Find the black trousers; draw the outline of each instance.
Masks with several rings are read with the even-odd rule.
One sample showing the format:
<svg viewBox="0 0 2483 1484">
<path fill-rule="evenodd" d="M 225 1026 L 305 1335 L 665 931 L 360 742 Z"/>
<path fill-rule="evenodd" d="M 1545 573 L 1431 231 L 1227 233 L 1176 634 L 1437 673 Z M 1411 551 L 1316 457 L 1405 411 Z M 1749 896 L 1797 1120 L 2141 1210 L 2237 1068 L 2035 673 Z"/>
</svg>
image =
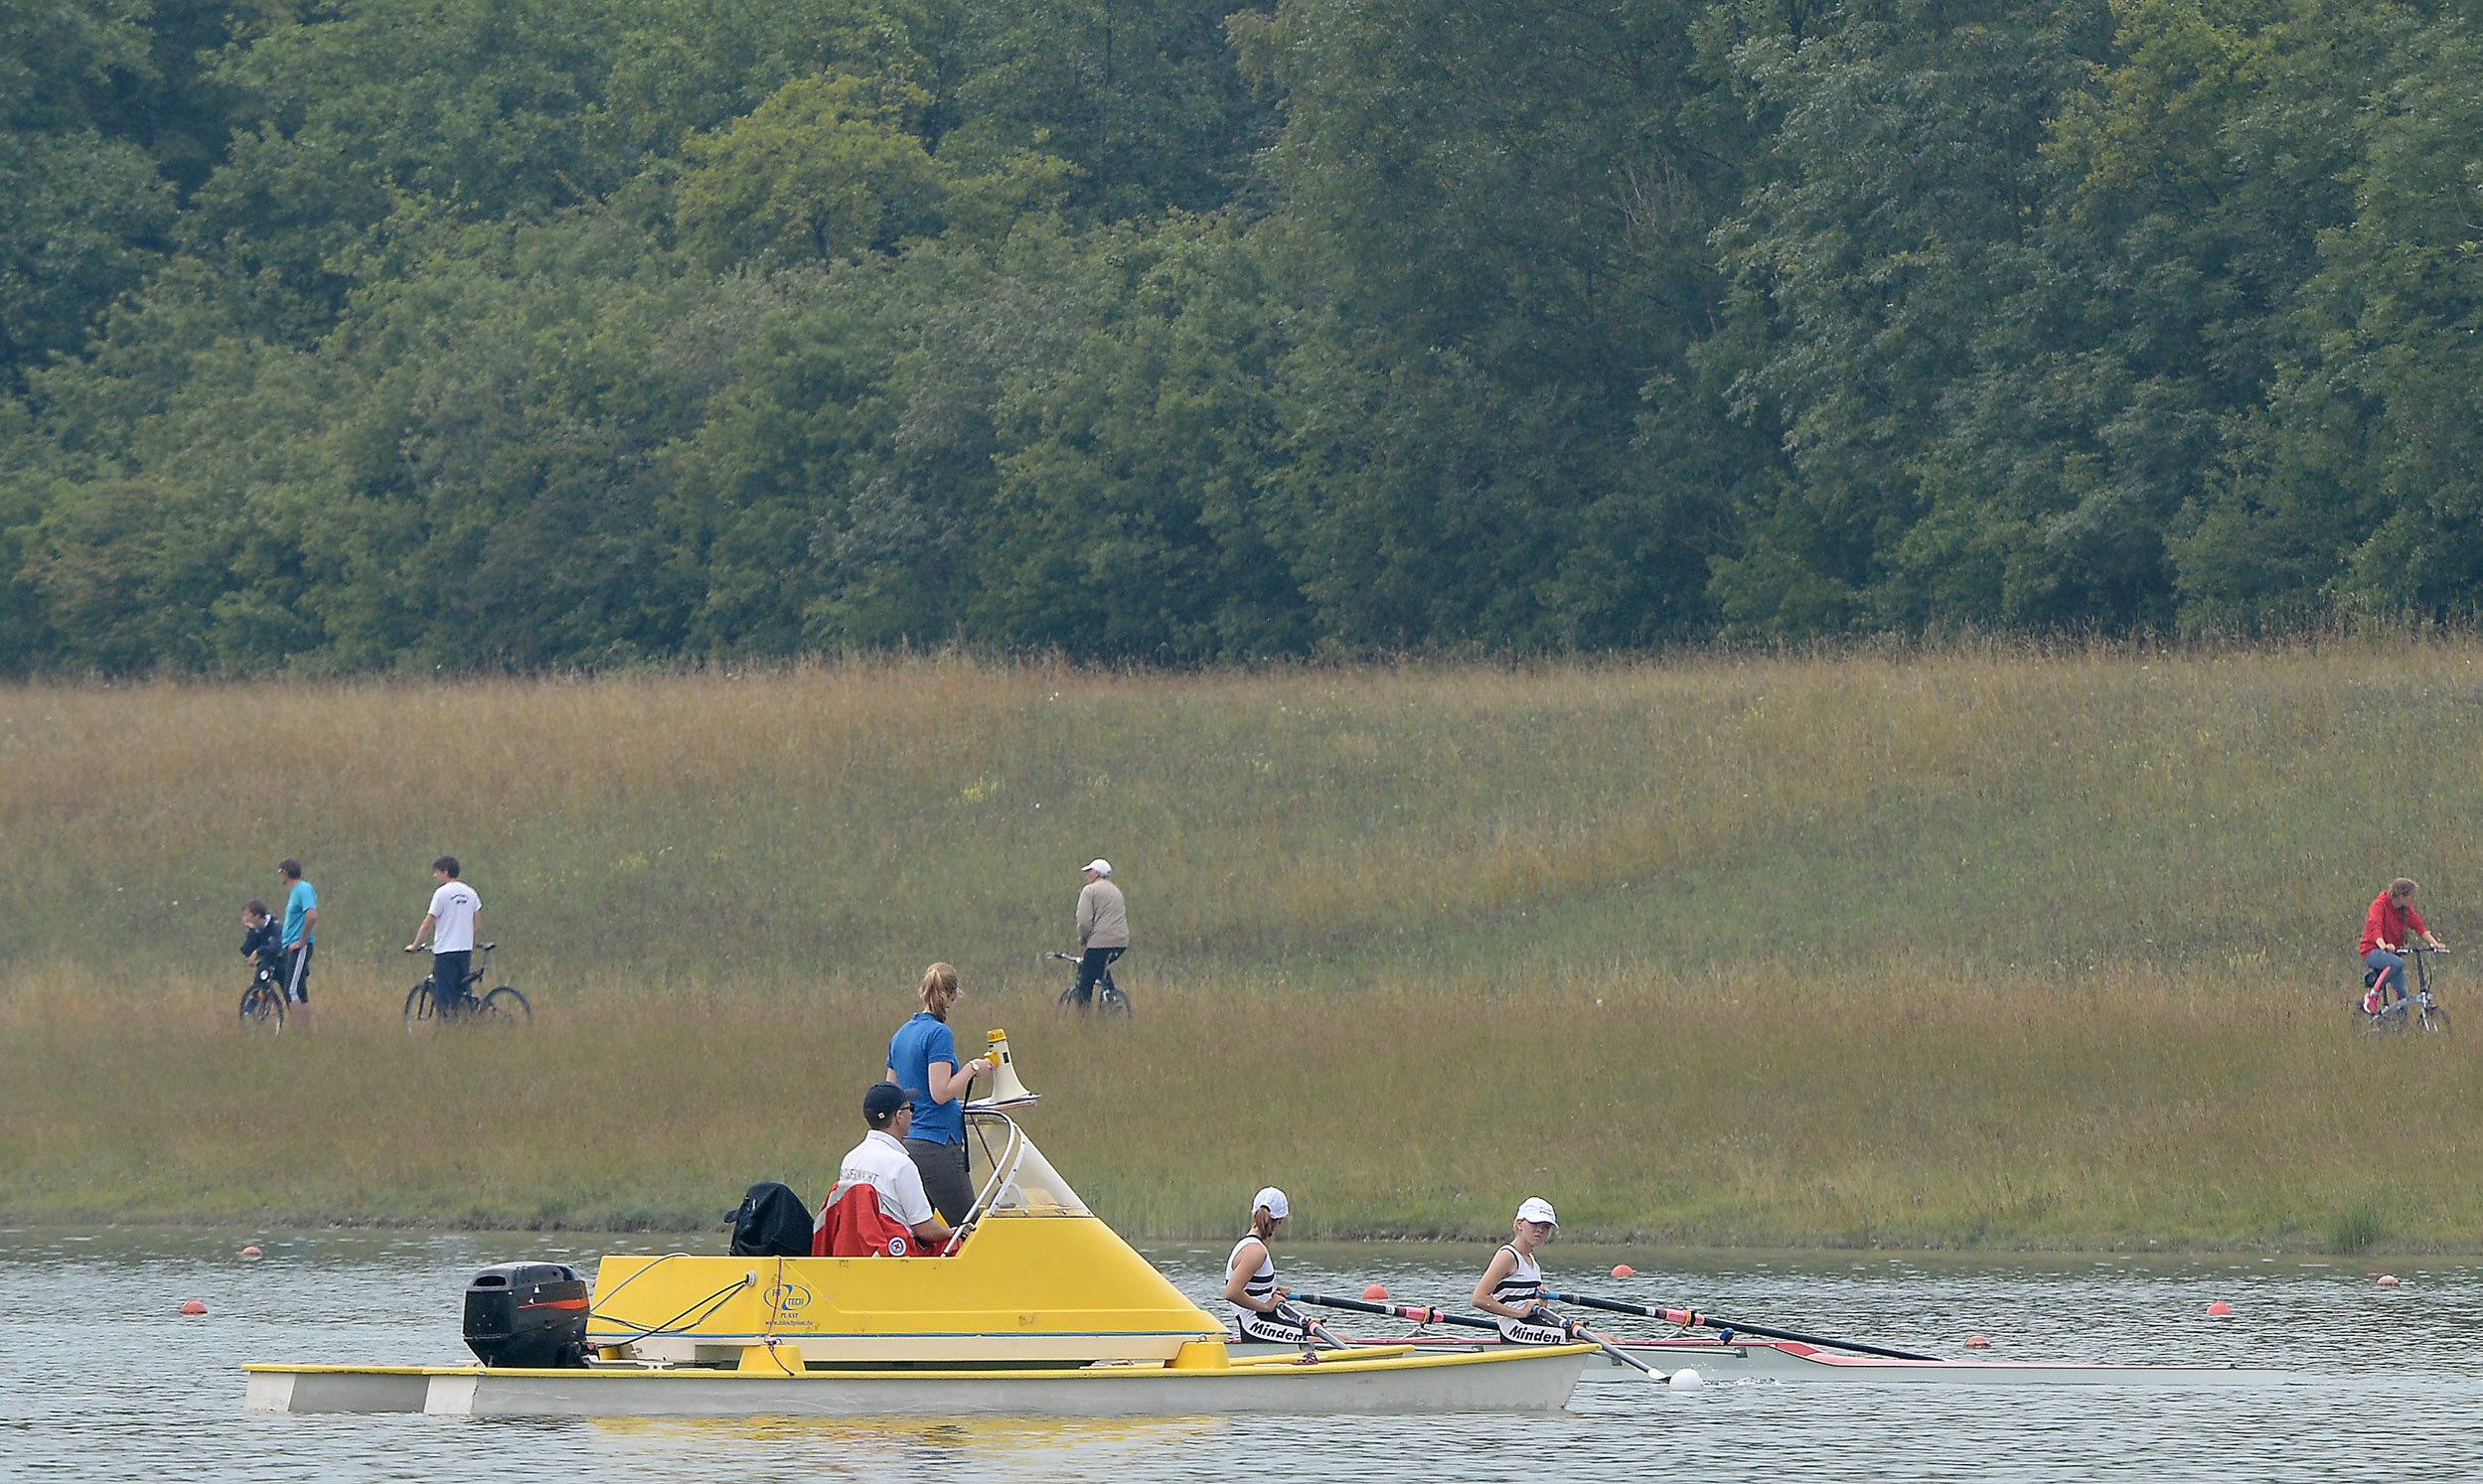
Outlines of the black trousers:
<svg viewBox="0 0 2483 1484">
<path fill-rule="evenodd" d="M 964 1143 L 947 1144 L 909 1138 L 903 1144 L 922 1177 L 926 1196 L 943 1222 L 953 1227 L 961 1223 L 972 1209 L 974 1194 L 969 1174 L 967 1149 Z"/>
<path fill-rule="evenodd" d="M 454 1017 L 462 1007 L 461 993 L 467 976 L 471 971 L 471 951 L 434 952 L 433 959 L 434 1005 L 442 1016 Z"/>
<path fill-rule="evenodd" d="M 1077 976 L 1066 1002 L 1084 1010 L 1091 1004 L 1094 987 L 1100 981 L 1109 965 L 1126 953 L 1126 948 L 1091 948 L 1085 951 L 1080 961 Z"/>
</svg>

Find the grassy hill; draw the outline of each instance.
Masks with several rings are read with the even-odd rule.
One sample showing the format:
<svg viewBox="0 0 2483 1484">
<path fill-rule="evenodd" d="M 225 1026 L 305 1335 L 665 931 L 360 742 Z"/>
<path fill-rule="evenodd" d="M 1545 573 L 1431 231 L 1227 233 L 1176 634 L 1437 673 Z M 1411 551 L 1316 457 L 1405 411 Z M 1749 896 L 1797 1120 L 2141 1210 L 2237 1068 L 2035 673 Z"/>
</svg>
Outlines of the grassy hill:
<svg viewBox="0 0 2483 1484">
<path fill-rule="evenodd" d="M 1029 1126 L 1094 1204 L 1133 1233 L 1220 1234 L 1259 1183 L 1287 1184 L 1307 1235 L 1488 1235 L 1526 1193 L 1559 1202 L 1572 1235 L 1716 1243 L 2483 1245 L 2483 1148 L 2460 1127 L 2475 1098 L 2483 1001 L 2443 984 L 2475 1034 L 2421 1045 L 2358 1039 L 2344 1010 L 2361 909 L 2391 875 L 2419 877 L 2434 926 L 2459 945 L 2477 893 L 2483 648 L 2457 641 L 2168 655 L 2000 649 L 1914 656 L 1149 674 L 936 661 L 602 679 L 28 687 L 0 691 L 0 877 L 13 908 L 0 950 L 0 1212 L 15 1220 L 159 1219 L 706 1225 L 755 1178 L 824 1185 L 924 963 L 947 958 L 967 976 L 961 1031 L 1004 1025 L 1041 1104 Z M 535 997 L 540 1022 L 524 1039 L 410 1043 L 394 1023 L 434 854 L 462 856 L 507 977 Z M 323 897 L 317 1038 L 245 1044 L 232 1027 L 240 901 L 269 896 L 281 855 L 299 854 Z M 1099 853 L 1120 865 L 1139 945 L 1121 974 L 1141 1012 L 1126 1028 L 1062 1023 L 1039 950 L 1068 946 L 1077 866 Z"/>
</svg>

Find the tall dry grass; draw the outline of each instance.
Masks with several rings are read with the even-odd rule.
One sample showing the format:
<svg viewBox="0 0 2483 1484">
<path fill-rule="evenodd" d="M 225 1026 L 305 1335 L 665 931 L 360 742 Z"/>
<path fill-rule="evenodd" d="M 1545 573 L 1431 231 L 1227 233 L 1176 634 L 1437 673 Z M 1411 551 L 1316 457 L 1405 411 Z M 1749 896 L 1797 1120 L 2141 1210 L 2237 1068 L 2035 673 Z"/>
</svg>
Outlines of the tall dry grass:
<svg viewBox="0 0 2483 1484">
<path fill-rule="evenodd" d="M 0 1210 L 17 1217 L 270 1218 L 658 1225 L 708 1217 L 764 1175 L 812 1184 L 853 1135 L 851 1110 L 926 960 L 953 959 L 975 989 L 961 1024 L 1005 1023 L 1044 1101 L 1033 1126 L 1099 1208 L 1143 1233 L 1220 1233 L 1257 1182 L 1285 1180 L 1315 1233 L 1487 1234 L 1523 1192 L 1550 1194 L 1578 1231 L 1683 1240 L 1942 1243 L 2250 1242 L 2474 1245 L 2479 1183 L 2453 1113 L 2473 1103 L 2468 1044 L 2360 1043 L 2340 1013 L 2360 910 L 2380 881 L 2409 872 L 2452 940 L 2475 875 L 2477 647 L 2399 644 L 2163 656 L 1993 651 L 1903 657 L 1127 675 L 950 661 L 601 680 L 31 688 L 0 692 L 0 804 L 12 928 L 0 950 Z M 411 973 L 400 954 L 442 849 L 466 858 L 505 968 L 543 1012 L 525 1039 L 411 1044 L 389 1023 Z M 322 892 L 321 1038 L 250 1046 L 230 1031 L 236 906 L 297 852 Z M 1067 942 L 1076 866 L 1097 852 L 1121 862 L 1140 944 L 1125 969 L 1143 1016 L 1113 1032 L 1056 1023 L 1032 953 Z"/>
</svg>

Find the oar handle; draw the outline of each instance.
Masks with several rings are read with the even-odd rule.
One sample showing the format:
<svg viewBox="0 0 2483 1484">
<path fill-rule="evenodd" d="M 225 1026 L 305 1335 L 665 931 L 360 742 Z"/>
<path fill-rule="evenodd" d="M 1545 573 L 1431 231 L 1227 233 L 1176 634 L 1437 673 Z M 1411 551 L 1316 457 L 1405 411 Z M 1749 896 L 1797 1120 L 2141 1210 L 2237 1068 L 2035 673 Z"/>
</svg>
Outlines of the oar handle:
<svg viewBox="0 0 2483 1484">
<path fill-rule="evenodd" d="M 1386 1304 L 1357 1299 L 1297 1292 L 1290 1296 L 1296 1302 L 1403 1319 L 1419 1324 L 1441 1323 L 1497 1330 L 1497 1322 L 1479 1317 L 1463 1315 L 1425 1306 Z"/>
<path fill-rule="evenodd" d="M 1939 1361 L 1939 1357 L 1824 1336 L 1738 1322 L 1693 1310 L 1649 1307 L 1576 1294 L 1547 1292 L 1544 1296 L 1550 1300 L 1662 1320 L 1687 1328 L 1710 1328 L 1894 1359 L 1917 1361 Z"/>
</svg>

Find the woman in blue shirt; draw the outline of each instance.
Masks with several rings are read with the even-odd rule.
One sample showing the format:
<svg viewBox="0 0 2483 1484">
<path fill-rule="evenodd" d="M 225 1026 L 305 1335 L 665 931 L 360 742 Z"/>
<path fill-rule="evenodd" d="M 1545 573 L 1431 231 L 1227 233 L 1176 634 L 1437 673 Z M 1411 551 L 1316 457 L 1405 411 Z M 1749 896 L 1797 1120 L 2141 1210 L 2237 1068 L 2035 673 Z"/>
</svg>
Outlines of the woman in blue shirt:
<svg viewBox="0 0 2483 1484">
<path fill-rule="evenodd" d="M 970 1212 L 974 1199 L 964 1138 L 963 1098 L 975 1076 L 989 1073 L 994 1065 L 984 1057 L 959 1065 L 954 1036 L 945 1019 L 962 994 L 957 970 L 947 963 L 935 963 L 928 967 L 917 990 L 923 1007 L 891 1037 L 885 1077 L 907 1091 L 913 1106 L 912 1129 L 903 1144 L 921 1173 L 927 1196 L 943 1220 L 952 1227 L 962 1224 Z"/>
</svg>

